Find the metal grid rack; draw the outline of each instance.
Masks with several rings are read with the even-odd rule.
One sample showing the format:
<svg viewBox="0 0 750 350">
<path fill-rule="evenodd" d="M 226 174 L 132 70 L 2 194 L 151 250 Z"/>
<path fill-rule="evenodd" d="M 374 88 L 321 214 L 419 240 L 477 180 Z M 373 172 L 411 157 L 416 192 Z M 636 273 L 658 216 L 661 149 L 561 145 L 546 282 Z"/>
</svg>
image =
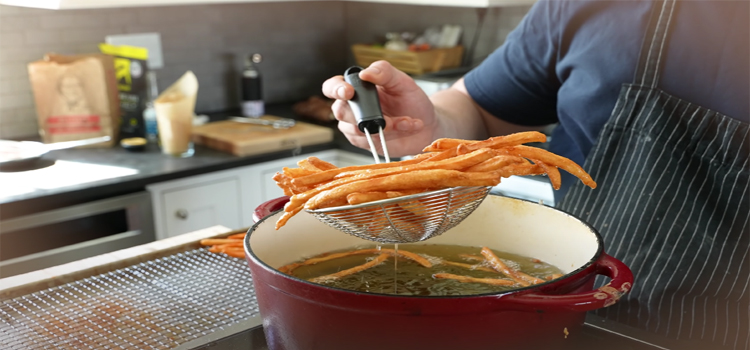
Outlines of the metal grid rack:
<svg viewBox="0 0 750 350">
<path fill-rule="evenodd" d="M 250 272 L 244 260 L 211 253 L 201 248 L 146 262 L 12 299 L 0 301 L 0 342 L 2 349 L 169 349 L 238 323 L 259 314 Z"/>
</svg>

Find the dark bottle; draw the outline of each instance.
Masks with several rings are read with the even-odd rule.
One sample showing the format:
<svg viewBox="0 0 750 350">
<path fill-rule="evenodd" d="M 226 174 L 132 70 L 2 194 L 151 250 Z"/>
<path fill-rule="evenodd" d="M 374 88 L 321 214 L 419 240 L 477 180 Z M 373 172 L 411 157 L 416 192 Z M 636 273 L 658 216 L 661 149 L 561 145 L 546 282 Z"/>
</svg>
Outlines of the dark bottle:
<svg viewBox="0 0 750 350">
<path fill-rule="evenodd" d="M 256 65 L 261 62 L 262 58 L 260 54 L 254 54 L 245 58 L 245 68 L 242 74 L 241 90 L 242 98 L 242 115 L 245 117 L 262 117 L 265 113 L 264 103 L 262 93 L 262 79 L 259 71 Z"/>
</svg>

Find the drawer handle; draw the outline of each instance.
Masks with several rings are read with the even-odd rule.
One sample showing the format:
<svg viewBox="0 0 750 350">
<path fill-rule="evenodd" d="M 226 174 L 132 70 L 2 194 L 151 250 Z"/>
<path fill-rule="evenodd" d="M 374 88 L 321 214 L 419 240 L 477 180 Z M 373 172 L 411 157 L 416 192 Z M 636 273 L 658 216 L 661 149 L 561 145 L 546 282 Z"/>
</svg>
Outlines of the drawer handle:
<svg viewBox="0 0 750 350">
<path fill-rule="evenodd" d="M 188 218 L 189 215 L 187 210 L 183 209 L 179 209 L 175 212 L 175 216 L 180 219 L 184 220 Z"/>
</svg>

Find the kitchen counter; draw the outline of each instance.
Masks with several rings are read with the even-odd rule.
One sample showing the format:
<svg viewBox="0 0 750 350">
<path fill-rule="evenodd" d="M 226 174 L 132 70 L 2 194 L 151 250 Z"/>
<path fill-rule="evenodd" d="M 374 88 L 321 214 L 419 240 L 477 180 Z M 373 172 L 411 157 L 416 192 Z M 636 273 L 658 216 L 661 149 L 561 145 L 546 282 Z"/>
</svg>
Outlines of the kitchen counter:
<svg viewBox="0 0 750 350">
<path fill-rule="evenodd" d="M 13 171 L 9 169 L 0 172 L 0 182 L 6 184 L 14 184 L 0 189 L 0 219 L 4 220 L 34 212 L 44 211 L 95 200 L 142 191 L 149 184 L 259 163 L 291 156 L 293 151 L 289 150 L 254 156 L 240 157 L 217 151 L 201 146 L 196 146 L 194 156 L 189 158 L 175 158 L 162 154 L 156 145 L 149 145 L 145 152 L 129 152 L 118 146 L 111 148 L 97 148 L 62 150 L 50 152 L 39 162 L 39 166 L 55 165 L 55 172 L 51 171 L 51 167 L 27 171 Z M 300 148 L 300 154 L 308 153 L 337 148 L 365 154 L 367 153 L 350 145 L 341 133 L 336 131 L 333 142 Z M 298 119 L 291 109 L 291 104 L 267 105 L 267 113 L 282 117 Z M 236 114 L 232 112 L 210 114 L 211 121 L 222 120 Z M 325 125 L 335 129 L 337 123 L 333 122 Z M 66 172 L 61 175 L 56 169 L 63 168 Z"/>
</svg>

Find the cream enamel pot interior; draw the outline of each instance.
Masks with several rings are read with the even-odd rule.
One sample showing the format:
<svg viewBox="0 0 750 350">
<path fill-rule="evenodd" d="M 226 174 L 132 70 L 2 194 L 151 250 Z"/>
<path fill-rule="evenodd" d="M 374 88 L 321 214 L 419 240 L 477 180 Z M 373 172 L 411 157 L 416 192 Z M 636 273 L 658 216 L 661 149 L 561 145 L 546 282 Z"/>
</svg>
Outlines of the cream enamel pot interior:
<svg viewBox="0 0 750 350">
<path fill-rule="evenodd" d="M 287 198 L 281 198 L 264 203 L 255 212 L 256 224 L 249 230 L 245 240 L 245 249 L 269 347 L 273 350 L 399 349 L 547 349 L 571 344 L 584 320 L 585 312 L 613 304 L 632 287 L 633 275 L 626 265 L 604 253 L 601 238 L 592 227 L 562 211 L 527 201 L 489 195 L 471 216 L 450 231 L 420 244 L 452 244 L 491 248 L 540 259 L 557 266 L 567 274 L 561 279 L 504 293 L 456 297 L 409 297 L 355 292 L 318 285 L 283 274 L 274 269 L 302 258 L 373 243 L 336 231 L 302 211 L 278 231 L 273 227 Z M 592 291 L 596 274 L 605 275 L 613 279 L 605 286 Z"/>
</svg>

